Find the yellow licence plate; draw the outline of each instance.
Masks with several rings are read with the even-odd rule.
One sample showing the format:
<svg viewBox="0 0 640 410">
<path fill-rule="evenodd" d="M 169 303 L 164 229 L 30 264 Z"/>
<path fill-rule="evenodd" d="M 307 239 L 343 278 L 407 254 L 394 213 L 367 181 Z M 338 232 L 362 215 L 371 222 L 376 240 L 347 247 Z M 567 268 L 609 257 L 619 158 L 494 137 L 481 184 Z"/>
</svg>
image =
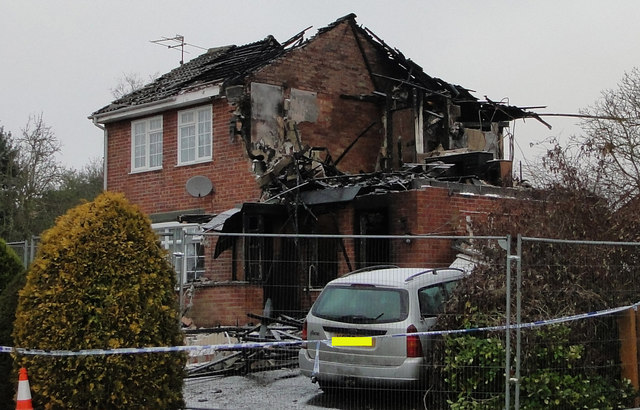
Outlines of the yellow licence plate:
<svg viewBox="0 0 640 410">
<path fill-rule="evenodd" d="M 332 337 L 332 346 L 353 347 L 375 347 L 375 339 L 371 337 L 359 337 L 340 335 Z"/>
</svg>

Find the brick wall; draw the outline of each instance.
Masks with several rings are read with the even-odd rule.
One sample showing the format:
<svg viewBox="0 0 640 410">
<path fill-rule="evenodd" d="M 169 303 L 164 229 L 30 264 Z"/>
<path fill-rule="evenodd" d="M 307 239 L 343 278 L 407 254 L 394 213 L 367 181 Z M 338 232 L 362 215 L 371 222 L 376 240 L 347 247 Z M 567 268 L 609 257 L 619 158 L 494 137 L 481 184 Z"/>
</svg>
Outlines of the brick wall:
<svg viewBox="0 0 640 410">
<path fill-rule="evenodd" d="M 420 235 L 465 236 L 472 234 L 467 229 L 467 217 L 477 223 L 482 223 L 501 199 L 494 196 L 470 195 L 453 192 L 446 188 L 431 187 L 422 189 L 384 194 L 389 216 L 388 235 Z M 450 264 L 453 260 L 456 252 L 452 249 L 452 241 L 448 239 L 421 239 L 408 242 L 404 240 L 391 241 L 391 262 L 403 266 L 441 266 Z M 353 230 L 355 225 L 354 219 L 355 211 L 352 204 L 337 213 L 340 234 L 359 234 Z M 355 240 L 348 238 L 343 241 L 353 269 L 355 269 Z M 348 271 L 342 252 L 339 252 L 340 272 L 344 273 Z"/>
<path fill-rule="evenodd" d="M 382 126 L 382 112 L 371 103 L 345 99 L 340 95 L 353 95 L 370 94 L 374 89 L 371 78 L 348 22 L 343 22 L 333 29 L 317 35 L 306 47 L 290 51 L 285 57 L 259 70 L 250 80 L 284 87 L 286 99 L 291 88 L 316 92 L 319 111 L 318 119 L 315 123 L 305 122 L 298 125 L 302 143 L 314 147 L 326 147 L 335 161 L 355 139 L 362 132 L 375 120 L 378 124 L 370 129 L 353 147 L 339 164 L 340 170 L 351 173 L 374 171 L 379 151 L 384 140 L 384 132 Z"/>
<path fill-rule="evenodd" d="M 262 314 L 264 306 L 262 286 L 238 282 L 229 282 L 222 284 L 217 284 L 213 286 L 203 286 L 195 289 L 193 301 L 193 308 L 188 312 L 188 316 L 193 319 L 194 323 L 200 327 L 211 327 L 219 325 L 244 325 L 250 322 L 255 323 L 255 319 L 251 319 L 245 314 L 249 313 Z"/>
<path fill-rule="evenodd" d="M 231 142 L 229 136 L 230 107 L 224 98 L 213 101 L 213 160 L 205 163 L 183 166 L 177 166 L 178 145 L 177 128 L 177 110 L 168 111 L 163 114 L 163 166 L 161 170 L 136 173 L 131 173 L 130 155 L 131 145 L 130 139 L 131 129 L 130 121 L 123 121 L 108 125 L 108 190 L 112 191 L 123 192 L 129 200 L 140 206 L 143 211 L 149 214 L 192 209 L 203 209 L 207 212 L 218 213 L 244 202 L 256 201 L 260 196 L 260 192 L 251 169 L 251 162 L 247 160 L 243 143 L 239 141 Z M 187 180 L 196 175 L 204 175 L 213 182 L 214 193 L 201 198 L 195 198 L 188 194 L 185 187 Z"/>
<path fill-rule="evenodd" d="M 374 83 L 349 23 L 345 21 L 318 35 L 304 47 L 292 50 L 284 57 L 257 71 L 247 82 L 247 86 L 252 81 L 282 86 L 287 97 L 292 88 L 317 92 L 318 121 L 298 124 L 302 143 L 313 147 L 326 147 L 335 161 L 363 130 L 373 122 L 378 121 L 352 148 L 338 166 L 347 173 L 374 172 L 385 137 L 382 125 L 382 111 L 371 103 L 342 98 L 341 95 L 368 95 L 375 90 Z M 259 201 L 260 193 L 242 139 L 229 139 L 229 121 L 233 108 L 223 97 L 213 101 L 213 160 L 206 163 L 177 167 L 177 109 L 163 113 L 163 170 L 131 174 L 131 126 L 129 120 L 108 124 L 107 180 L 109 190 L 123 192 L 131 202 L 137 204 L 148 214 L 201 208 L 210 213 L 218 213 L 244 202 Z M 442 188 L 427 188 L 420 190 L 388 194 L 389 234 L 464 234 L 465 217 L 480 218 L 495 204 L 495 198 L 459 195 Z M 238 247 L 234 256 L 229 249 L 217 259 L 212 259 L 216 239 L 209 241 L 205 255 L 206 276 L 217 283 L 197 288 L 194 298 L 194 306 L 189 313 L 198 326 L 243 324 L 247 322 L 246 312 L 261 312 L 263 307 L 263 291 L 261 286 L 231 281 L 232 257 L 237 261 L 238 280 L 243 280 L 242 247 Z M 391 247 L 392 259 L 406 265 L 448 265 L 455 255 L 450 240 L 398 242 Z M 215 192 L 202 198 L 191 197 L 185 190 L 186 181 L 194 175 L 204 175 L 212 181 Z M 355 226 L 353 205 L 348 205 L 336 212 L 339 233 L 352 235 Z M 379 63 L 379 53 L 362 37 L 361 43 L 373 72 L 387 74 Z M 318 294 L 304 291 L 301 285 L 298 299 L 303 309 L 308 308 Z M 344 244 L 351 263 L 351 269 L 355 269 L 355 240 L 347 239 Z M 340 250 L 337 257 L 341 261 L 339 272 L 343 273 L 349 270 Z M 411 127 L 397 129 L 403 133 L 411 134 Z M 298 284 L 304 284 L 307 278 L 301 278 Z"/>
</svg>

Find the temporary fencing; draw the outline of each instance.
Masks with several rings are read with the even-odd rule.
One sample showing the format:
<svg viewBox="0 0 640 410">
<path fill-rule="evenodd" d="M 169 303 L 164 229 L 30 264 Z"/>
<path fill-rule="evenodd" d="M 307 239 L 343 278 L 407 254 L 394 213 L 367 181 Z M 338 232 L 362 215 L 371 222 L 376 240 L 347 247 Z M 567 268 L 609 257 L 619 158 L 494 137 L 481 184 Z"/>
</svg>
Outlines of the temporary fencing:
<svg viewBox="0 0 640 410">
<path fill-rule="evenodd" d="M 23 266 L 27 267 L 32 262 L 35 257 L 40 238 L 35 236 L 30 237 L 32 238 L 21 241 L 9 242 L 8 241 L 7 245 L 14 250 L 22 262 Z"/>
<path fill-rule="evenodd" d="M 611 395 L 620 394 L 622 401 L 634 402 L 621 396 L 634 390 L 622 381 L 627 379 L 637 390 L 638 376 L 635 318 L 640 294 L 640 255 L 636 256 L 638 243 L 568 241 L 540 238 L 514 237 L 493 237 L 354 235 L 350 236 L 312 235 L 207 234 L 201 236 L 206 249 L 204 273 L 198 281 L 184 284 L 192 289 L 183 309 L 197 324 L 206 317 L 217 322 L 203 325 L 213 332 L 220 326 L 260 333 L 260 328 L 245 314 L 258 311 L 268 318 L 281 314 L 302 319 L 325 284 L 332 279 L 364 266 L 393 264 L 400 267 L 446 267 L 458 252 L 476 255 L 481 248 L 496 253 L 495 265 L 485 269 L 495 300 L 501 300 L 502 306 L 498 311 L 482 312 L 489 302 L 469 296 L 466 301 L 467 311 L 444 311 L 442 317 L 467 314 L 471 318 L 463 328 L 447 329 L 437 325 L 428 331 L 409 334 L 405 332 L 372 336 L 376 339 L 395 338 L 420 335 L 429 339 L 427 378 L 415 391 L 405 391 L 383 385 L 349 386 L 352 394 L 343 408 L 360 408 L 367 405 L 368 396 L 393 393 L 396 408 L 467 406 L 474 405 L 483 408 L 573 408 L 587 399 L 597 407 L 608 407 L 597 400 L 612 400 Z M 331 339 L 310 342 L 303 340 L 269 340 L 269 335 L 263 333 L 251 341 L 177 346 L 78 350 L 38 350 L 7 346 L 0 347 L 0 353 L 51 356 L 75 356 L 186 352 L 193 358 L 212 357 L 225 352 L 268 351 L 279 347 L 292 348 L 293 359 L 297 348 L 315 349 L 321 344 L 334 350 Z M 635 362 L 627 362 L 625 351 L 635 348 Z M 274 304 L 270 312 L 262 311 L 268 300 Z M 486 322 L 493 314 L 493 324 L 481 326 L 482 320 Z M 316 355 L 317 370 L 322 372 L 322 364 Z"/>
</svg>

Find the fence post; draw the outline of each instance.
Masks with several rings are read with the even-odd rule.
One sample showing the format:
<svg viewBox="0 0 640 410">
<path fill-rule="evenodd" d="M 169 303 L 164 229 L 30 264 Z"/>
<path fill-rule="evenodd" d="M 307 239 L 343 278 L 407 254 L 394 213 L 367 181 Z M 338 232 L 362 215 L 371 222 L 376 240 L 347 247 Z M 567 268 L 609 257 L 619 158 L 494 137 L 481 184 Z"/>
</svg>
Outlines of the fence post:
<svg viewBox="0 0 640 410">
<path fill-rule="evenodd" d="M 516 278 L 516 324 L 517 322 L 516 336 L 515 383 L 515 395 L 514 406 L 516 410 L 520 409 L 520 390 L 521 368 L 521 327 L 520 327 L 522 320 L 522 234 L 517 234 L 517 246 L 516 267 L 517 271 Z"/>
<path fill-rule="evenodd" d="M 505 335 L 505 409 L 510 409 L 511 403 L 510 395 L 511 385 L 511 339 L 510 335 L 511 329 L 510 330 L 511 322 L 511 261 L 512 257 L 511 252 L 511 235 L 506 235 L 506 242 L 504 248 L 506 251 L 506 313 L 505 328 L 506 326 Z"/>
<path fill-rule="evenodd" d="M 29 256 L 28 245 L 28 241 L 29 240 L 25 239 L 22 244 L 23 254 L 22 252 L 23 260 L 23 265 L 25 269 L 27 269 L 30 263 Z"/>
<path fill-rule="evenodd" d="M 30 264 L 34 261 L 36 252 L 36 242 L 38 238 L 37 236 L 32 235 L 29 241 L 29 264 Z M 26 268 L 29 265 L 25 265 Z"/>
<path fill-rule="evenodd" d="M 638 357 L 637 322 L 640 318 L 638 318 L 634 309 L 628 309 L 620 314 L 617 319 L 620 341 L 621 376 L 631 381 L 631 383 L 637 392 L 639 388 Z M 635 402 L 636 406 L 640 405 L 640 399 L 636 397 Z"/>
</svg>

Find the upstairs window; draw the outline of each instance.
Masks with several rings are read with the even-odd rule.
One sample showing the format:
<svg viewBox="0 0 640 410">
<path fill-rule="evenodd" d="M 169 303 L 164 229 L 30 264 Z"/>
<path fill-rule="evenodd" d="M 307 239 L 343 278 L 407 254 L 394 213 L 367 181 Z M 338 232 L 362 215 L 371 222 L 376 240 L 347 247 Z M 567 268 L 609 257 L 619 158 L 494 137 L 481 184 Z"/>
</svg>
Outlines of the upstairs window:
<svg viewBox="0 0 640 410">
<path fill-rule="evenodd" d="M 162 168 L 162 153 L 163 129 L 162 116 L 159 116 L 132 122 L 131 141 L 131 172 L 137 172 L 158 169 Z"/>
<path fill-rule="evenodd" d="M 199 162 L 210 161 L 212 158 L 212 115 L 211 106 L 184 111 L 178 112 L 178 143 L 179 147 L 178 154 L 178 165 L 186 165 Z"/>
</svg>

